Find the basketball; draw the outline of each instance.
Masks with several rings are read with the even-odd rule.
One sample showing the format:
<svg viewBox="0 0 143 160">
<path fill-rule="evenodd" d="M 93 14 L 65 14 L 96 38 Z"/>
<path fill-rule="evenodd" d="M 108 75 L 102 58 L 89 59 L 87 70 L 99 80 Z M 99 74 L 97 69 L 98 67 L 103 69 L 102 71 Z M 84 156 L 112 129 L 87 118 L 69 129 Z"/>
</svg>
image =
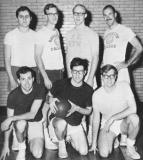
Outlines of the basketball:
<svg viewBox="0 0 143 160">
<path fill-rule="evenodd" d="M 62 118 L 66 117 L 67 114 L 71 107 L 71 104 L 66 100 L 60 99 L 60 101 L 56 101 L 55 103 L 57 107 L 57 110 L 55 114 L 56 117 Z"/>
</svg>

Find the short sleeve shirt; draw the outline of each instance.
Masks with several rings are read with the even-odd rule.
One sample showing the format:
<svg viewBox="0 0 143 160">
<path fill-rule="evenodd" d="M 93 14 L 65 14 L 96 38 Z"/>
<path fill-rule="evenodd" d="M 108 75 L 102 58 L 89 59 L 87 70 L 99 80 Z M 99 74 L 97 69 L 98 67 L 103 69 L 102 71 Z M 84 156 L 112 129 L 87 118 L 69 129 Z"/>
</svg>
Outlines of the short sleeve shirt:
<svg viewBox="0 0 143 160">
<path fill-rule="evenodd" d="M 8 96 L 7 104 L 7 108 L 15 109 L 14 110 L 14 115 L 18 115 L 23 114 L 29 112 L 34 101 L 35 100 L 41 99 L 43 101 L 45 98 L 45 89 L 40 85 L 35 83 L 33 86 L 33 90 L 28 94 L 24 94 L 22 91 L 21 87 L 20 86 L 13 90 L 13 92 L 12 90 Z M 37 121 L 41 119 L 42 118 L 42 114 L 41 109 L 42 111 L 42 104 L 38 112 L 33 121 Z"/>
<path fill-rule="evenodd" d="M 52 88 L 51 91 L 51 92 L 53 96 L 58 98 L 62 98 L 66 100 L 69 100 L 75 104 L 81 107 L 82 108 L 91 107 L 92 105 L 92 97 L 93 89 L 88 84 L 84 82 L 82 86 L 78 87 L 74 87 L 71 83 L 71 79 L 63 79 L 65 80 L 61 80 L 54 83 Z M 78 112 L 75 112 L 69 116 L 64 119 L 70 124 L 74 126 L 79 125 L 81 122 L 83 115 Z"/>
</svg>

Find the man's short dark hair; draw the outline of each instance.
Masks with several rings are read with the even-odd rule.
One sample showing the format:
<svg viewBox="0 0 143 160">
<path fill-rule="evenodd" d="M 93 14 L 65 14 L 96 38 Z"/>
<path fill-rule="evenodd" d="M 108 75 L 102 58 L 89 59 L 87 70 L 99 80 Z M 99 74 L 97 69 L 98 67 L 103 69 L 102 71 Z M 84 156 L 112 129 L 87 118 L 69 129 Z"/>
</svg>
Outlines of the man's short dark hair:
<svg viewBox="0 0 143 160">
<path fill-rule="evenodd" d="M 20 67 L 16 73 L 18 79 L 20 79 L 20 74 L 25 74 L 29 72 L 31 72 L 32 77 L 35 79 L 36 79 L 36 72 L 32 69 L 30 67 L 24 66 L 22 67 Z"/>
<path fill-rule="evenodd" d="M 79 6 L 82 7 L 85 11 L 86 14 L 87 12 L 87 11 L 86 7 L 82 4 L 76 4 L 73 8 L 72 10 L 74 14 L 74 12 L 75 8 Z"/>
<path fill-rule="evenodd" d="M 16 11 L 16 16 L 18 19 L 19 13 L 19 12 L 23 11 L 27 11 L 29 13 L 30 17 L 32 17 L 32 13 L 30 9 L 26 6 L 23 6 L 19 7 Z"/>
<path fill-rule="evenodd" d="M 108 4 L 110 5 L 106 5 L 103 9 L 103 13 L 105 9 L 106 10 L 108 8 L 112 9 L 113 12 L 116 13 L 116 10 L 112 5 Z"/>
<path fill-rule="evenodd" d="M 55 4 L 51 3 L 46 5 L 45 4 L 44 10 L 44 14 L 47 15 L 47 12 L 45 12 L 51 8 L 56 8 L 57 12 L 59 12 L 59 10 L 57 6 Z"/>
<path fill-rule="evenodd" d="M 107 73 L 111 70 L 114 70 L 115 75 L 118 75 L 118 71 L 116 67 L 112 65 L 108 64 L 106 65 L 104 65 L 101 69 L 101 75 L 105 74 L 103 73 Z"/>
<path fill-rule="evenodd" d="M 72 70 L 74 66 L 83 66 L 85 71 L 89 70 L 88 69 L 88 65 L 89 63 L 87 59 L 82 59 L 78 57 L 74 58 L 73 58 L 70 64 L 70 69 Z"/>
</svg>

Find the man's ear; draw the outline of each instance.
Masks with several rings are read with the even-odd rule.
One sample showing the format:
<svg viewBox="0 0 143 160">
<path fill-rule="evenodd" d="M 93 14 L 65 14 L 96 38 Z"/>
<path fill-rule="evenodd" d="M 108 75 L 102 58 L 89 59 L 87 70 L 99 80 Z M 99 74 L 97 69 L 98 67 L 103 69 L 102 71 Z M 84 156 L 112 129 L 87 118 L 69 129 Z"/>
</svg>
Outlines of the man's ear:
<svg viewBox="0 0 143 160">
<path fill-rule="evenodd" d="M 20 80 L 18 78 L 17 80 L 18 84 L 20 84 Z"/>
<path fill-rule="evenodd" d="M 103 76 L 101 74 L 101 85 L 103 85 Z"/>
<path fill-rule="evenodd" d="M 85 69 L 84 74 L 85 77 L 87 73 L 87 72 Z"/>
<path fill-rule="evenodd" d="M 117 17 L 117 12 L 114 13 L 115 17 L 116 19 Z"/>
<path fill-rule="evenodd" d="M 87 13 L 83 16 L 86 18 L 87 18 Z"/>
<path fill-rule="evenodd" d="M 30 23 L 32 21 L 32 17 L 30 17 Z"/>
</svg>

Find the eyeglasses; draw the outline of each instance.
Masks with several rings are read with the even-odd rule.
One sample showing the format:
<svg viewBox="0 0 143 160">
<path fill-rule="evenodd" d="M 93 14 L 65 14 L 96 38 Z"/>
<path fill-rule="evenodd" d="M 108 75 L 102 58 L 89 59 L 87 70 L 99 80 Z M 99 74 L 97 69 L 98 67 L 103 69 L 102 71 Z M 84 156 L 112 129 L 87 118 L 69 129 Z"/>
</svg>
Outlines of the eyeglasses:
<svg viewBox="0 0 143 160">
<path fill-rule="evenodd" d="M 72 70 L 73 75 L 74 74 L 77 74 L 82 75 L 84 72 L 84 70 Z"/>
<path fill-rule="evenodd" d="M 58 13 L 47 13 L 48 16 L 58 16 Z"/>
<path fill-rule="evenodd" d="M 30 15 L 24 15 L 26 16 L 22 15 L 17 16 L 21 19 L 26 19 L 30 18 Z"/>
<path fill-rule="evenodd" d="M 113 74 L 109 75 L 105 74 L 103 74 L 103 78 L 108 79 L 115 79 L 115 76 L 117 75 Z"/>
<path fill-rule="evenodd" d="M 86 14 L 85 12 L 81 13 L 83 12 L 73 12 L 74 16 L 82 16 Z"/>
</svg>

